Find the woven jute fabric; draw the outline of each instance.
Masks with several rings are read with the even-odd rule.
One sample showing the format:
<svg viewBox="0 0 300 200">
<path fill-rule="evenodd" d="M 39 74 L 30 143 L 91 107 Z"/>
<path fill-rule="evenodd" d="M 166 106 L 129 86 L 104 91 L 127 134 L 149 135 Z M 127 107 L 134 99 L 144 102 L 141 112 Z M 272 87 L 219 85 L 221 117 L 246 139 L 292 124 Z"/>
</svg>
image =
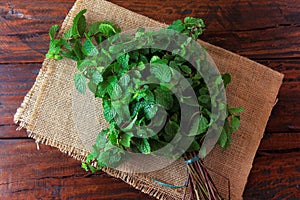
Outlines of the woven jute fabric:
<svg viewBox="0 0 300 200">
<path fill-rule="evenodd" d="M 241 199 L 257 148 L 263 135 L 265 127 L 275 102 L 278 91 L 283 79 L 283 75 L 255 62 L 205 42 L 199 41 L 207 50 L 221 73 L 227 72 L 232 75 L 232 82 L 227 89 L 227 102 L 232 107 L 242 107 L 246 109 L 241 115 L 241 127 L 233 136 L 231 147 L 224 151 L 217 146 L 205 159 L 205 163 L 218 189 L 226 199 Z M 34 138 L 37 143 L 42 143 L 56 147 L 76 159 L 84 160 L 90 150 L 87 144 L 93 143 L 98 132 L 107 125 L 101 114 L 101 106 L 99 100 L 95 99 L 91 93 L 84 95 L 78 94 L 74 88 L 73 77 L 76 70 L 76 63 L 67 59 L 57 61 L 45 59 L 34 86 L 25 97 L 23 102 L 15 115 L 15 122 L 28 131 L 29 137 Z M 165 27 L 166 25 L 153 20 L 103 0 L 78 0 L 70 11 L 63 24 L 59 34 L 64 33 L 72 24 L 72 20 L 79 11 L 85 8 L 87 9 L 86 17 L 88 23 L 104 20 L 112 20 L 124 30 L 133 29 L 139 27 Z M 113 169 L 104 169 L 108 174 L 121 179 L 136 188 L 159 199 L 182 199 L 185 189 L 173 189 L 161 186 L 152 181 L 151 177 L 164 182 L 175 185 L 181 185 L 186 181 L 187 169 L 183 162 L 180 160 L 165 168 L 154 172 L 141 174 L 127 173 Z M 75 105 L 85 105 L 86 102 L 100 109 L 91 109 Z M 81 120 L 77 120 L 79 115 Z M 95 120 L 86 120 L 98 118 Z"/>
</svg>

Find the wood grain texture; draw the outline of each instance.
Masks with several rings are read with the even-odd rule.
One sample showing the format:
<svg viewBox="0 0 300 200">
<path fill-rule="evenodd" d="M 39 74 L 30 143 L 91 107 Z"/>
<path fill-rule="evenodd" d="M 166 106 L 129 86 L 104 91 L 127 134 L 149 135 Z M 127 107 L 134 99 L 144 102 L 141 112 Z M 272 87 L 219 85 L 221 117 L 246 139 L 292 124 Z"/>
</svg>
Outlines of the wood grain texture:
<svg viewBox="0 0 300 200">
<path fill-rule="evenodd" d="M 271 0 L 261 1 L 257 0 L 251 1 L 224 0 L 208 1 L 183 1 L 179 0 L 167 1 L 143 1 L 135 0 L 131 1 L 113 0 L 111 1 L 117 4 L 126 7 L 136 12 L 144 14 L 159 21 L 167 23 L 171 23 L 173 20 L 187 16 L 202 17 L 205 21 L 207 26 L 207 30 L 204 34 L 203 39 L 208 42 L 227 49 L 250 58 L 255 59 L 269 58 L 276 59 L 279 57 L 292 58 L 300 56 L 300 21 L 299 17 L 300 13 L 300 4 L 295 1 L 269 1 Z"/>
<path fill-rule="evenodd" d="M 256 200 L 261 199 L 286 199 L 293 200 L 300 199 L 300 175 L 299 177 L 300 169 L 300 154 L 299 150 L 286 153 L 267 153 L 259 152 L 255 159 L 253 168 L 252 168 L 250 177 L 249 177 L 246 189 L 244 193 L 244 198 Z"/>
<path fill-rule="evenodd" d="M 79 162 L 63 154 L 59 150 L 41 144 L 39 152 L 35 143 L 30 139 L 20 139 L 16 140 L 6 139 L 0 139 L 0 155 L 1 159 L 0 166 L 0 199 L 121 199 L 154 199 L 130 187 L 125 183 L 117 179 L 111 177 L 101 172 L 94 174 L 87 174 L 81 168 Z"/>
<path fill-rule="evenodd" d="M 175 0 L 171 1 L 145 0 L 110 0 L 114 3 L 162 22 L 169 23 L 176 19 L 188 16 L 203 17 L 208 27 L 203 37 L 204 40 L 250 58 L 285 74 L 284 82 L 278 96 L 279 100 L 273 111 L 266 129 L 265 135 L 258 150 L 244 195 L 244 199 L 300 199 L 300 108 L 300 3 L 295 0 L 255 1 L 219 0 L 212 1 L 206 0 L 189 1 Z M 48 30 L 52 24 L 61 24 L 75 0 L 36 0 L 32 1 L 26 0 L 0 1 L 0 161 L 0 199 L 152 199 L 120 181 L 102 173 L 98 173 L 93 175 L 87 174 L 80 168 L 80 163 L 53 148 L 40 144 L 41 151 L 37 151 L 35 142 L 30 139 L 26 139 L 27 135 L 24 130 L 16 132 L 13 123 L 13 115 L 34 82 L 48 48 Z"/>
</svg>

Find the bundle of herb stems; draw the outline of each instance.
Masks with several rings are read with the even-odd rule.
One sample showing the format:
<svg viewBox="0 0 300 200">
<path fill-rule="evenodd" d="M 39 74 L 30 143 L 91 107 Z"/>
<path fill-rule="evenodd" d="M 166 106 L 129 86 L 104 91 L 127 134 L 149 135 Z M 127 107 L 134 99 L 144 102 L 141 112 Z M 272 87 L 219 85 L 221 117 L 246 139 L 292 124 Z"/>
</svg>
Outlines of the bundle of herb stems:
<svg viewBox="0 0 300 200">
<path fill-rule="evenodd" d="M 215 105 L 218 95 L 212 96 L 204 79 L 191 64 L 184 59 L 186 57 L 195 58 L 198 52 L 186 51 L 187 47 L 192 48 L 191 43 L 201 35 L 205 27 L 202 19 L 190 17 L 186 17 L 184 21 L 176 20 L 166 29 L 159 31 L 147 31 L 143 28 L 137 29 L 133 34 L 121 35 L 118 26 L 112 22 L 108 21 L 94 22 L 87 28 L 85 14 L 86 10 L 81 10 L 74 19 L 72 27 L 60 38 L 55 37 L 59 28 L 57 24 L 50 28 L 50 46 L 46 57 L 59 60 L 65 57 L 76 61 L 79 72 L 74 75 L 75 88 L 81 93 L 85 93 L 87 87 L 94 93 L 96 98 L 101 98 L 104 117 L 110 126 L 100 132 L 90 154 L 82 165 L 84 169 L 94 172 L 105 167 L 116 167 L 127 159 L 125 155 L 127 151 L 164 156 L 177 159 L 182 155 L 188 162 L 187 167 L 189 172 L 187 185 L 191 199 L 222 199 L 206 169 L 198 153 L 201 147 L 202 142 L 209 128 L 214 122 L 214 117 L 212 113 L 212 107 L 225 111 L 226 115 L 218 142 L 223 148 L 229 146 L 231 139 L 231 134 L 239 128 L 240 120 L 238 113 L 242 112 L 243 108 L 230 108 L 226 105 Z M 171 52 L 156 48 L 141 48 L 145 45 L 153 44 L 154 39 L 159 37 L 166 50 L 172 43 L 176 43 L 181 49 Z M 224 74 L 216 78 L 214 84 L 225 86 L 231 82 L 230 74 Z M 178 131 L 177 143 L 184 138 L 189 138 L 190 144 L 183 150 L 176 144 L 172 143 Z M 159 155 L 154 152 L 171 143 L 173 149 L 166 155 Z M 186 90 L 191 85 L 196 95 L 196 101 L 192 101 Z M 166 31 L 169 30 L 182 34 L 184 39 L 178 38 L 174 41 L 169 38 L 179 37 L 174 33 Z M 207 60 L 200 58 L 194 62 L 202 66 Z M 179 126 L 183 123 L 191 125 L 186 130 Z M 128 51 L 133 45 L 136 49 Z M 184 103 L 185 107 L 179 107 Z M 186 112 L 181 112 L 182 108 Z M 174 90 L 177 95 L 173 94 Z M 165 118 L 161 117 L 165 114 Z"/>
</svg>

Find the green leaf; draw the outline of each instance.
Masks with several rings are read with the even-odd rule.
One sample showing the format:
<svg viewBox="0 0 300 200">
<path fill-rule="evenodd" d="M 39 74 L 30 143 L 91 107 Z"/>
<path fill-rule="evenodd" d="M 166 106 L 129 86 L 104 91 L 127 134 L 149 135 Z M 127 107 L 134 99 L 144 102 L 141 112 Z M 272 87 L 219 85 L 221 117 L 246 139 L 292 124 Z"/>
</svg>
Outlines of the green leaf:
<svg viewBox="0 0 300 200">
<path fill-rule="evenodd" d="M 91 81 L 90 82 L 89 80 L 88 85 L 89 90 L 95 94 L 97 89 L 97 85 L 95 84 Z"/>
<path fill-rule="evenodd" d="M 71 29 L 72 31 L 72 36 L 75 37 L 83 36 L 86 29 L 86 19 L 84 15 L 84 12 L 85 14 L 87 10 L 85 9 L 83 10 L 81 10 L 75 17 L 73 21 L 73 24 Z"/>
<path fill-rule="evenodd" d="M 202 95 L 198 97 L 199 102 L 203 104 L 206 104 L 210 102 L 210 100 L 211 100 L 209 95 Z"/>
<path fill-rule="evenodd" d="M 222 148 L 225 148 L 227 143 L 227 138 L 228 140 L 227 136 L 226 131 L 223 129 L 220 136 L 218 141 Z"/>
<path fill-rule="evenodd" d="M 153 74 L 162 82 L 170 82 L 172 74 L 170 69 L 168 65 L 161 63 L 153 63 L 152 65 L 151 63 L 150 72 Z"/>
<path fill-rule="evenodd" d="M 77 62 L 77 66 L 78 70 L 82 72 L 84 69 L 85 71 L 85 68 L 89 67 L 93 67 L 97 66 L 97 64 L 95 60 L 85 59 L 84 60 L 80 60 Z"/>
<path fill-rule="evenodd" d="M 190 75 L 192 73 L 192 69 L 188 66 L 186 65 L 181 65 L 180 68 L 184 73 Z"/>
<path fill-rule="evenodd" d="M 85 76 L 81 73 L 76 73 L 74 77 L 75 86 L 78 92 L 82 93 L 83 94 L 85 93 L 86 89 L 86 80 Z"/>
<path fill-rule="evenodd" d="M 150 154 L 151 152 L 151 148 L 149 143 L 147 139 L 145 138 L 135 138 L 134 141 L 139 151 L 144 154 Z"/>
<path fill-rule="evenodd" d="M 91 24 L 88 29 L 88 36 L 90 36 L 98 34 L 100 31 L 99 32 L 99 27 L 101 23 L 102 22 L 95 22 Z"/>
<path fill-rule="evenodd" d="M 152 119 L 156 114 L 158 110 L 158 109 L 157 105 L 154 105 L 150 104 L 144 107 L 145 118 L 146 117 L 148 119 Z"/>
<path fill-rule="evenodd" d="M 108 136 L 108 140 L 114 145 L 118 145 L 118 138 L 119 134 L 118 136 L 118 131 L 114 130 L 114 131 L 109 132 Z"/>
<path fill-rule="evenodd" d="M 133 134 L 131 133 L 126 133 L 122 135 L 120 139 L 120 144 L 124 146 L 125 147 L 130 147 L 130 143 L 131 139 L 133 136 Z"/>
<path fill-rule="evenodd" d="M 88 166 L 86 163 L 82 163 L 81 167 L 87 172 L 89 171 Z"/>
<path fill-rule="evenodd" d="M 89 35 L 84 34 L 86 35 L 86 39 L 83 45 L 83 46 L 82 52 L 87 56 L 94 56 L 98 54 L 99 52 L 95 45 L 93 44 L 91 40 L 88 36 Z"/>
<path fill-rule="evenodd" d="M 239 130 L 238 129 L 240 126 L 240 117 L 238 116 L 232 116 L 231 121 L 231 127 L 233 131 Z"/>
<path fill-rule="evenodd" d="M 99 156 L 97 158 L 97 162 L 99 166 L 99 162 L 102 166 L 110 166 L 109 160 L 110 156 L 110 152 L 108 151 L 102 151 L 104 152 L 100 152 Z"/>
<path fill-rule="evenodd" d="M 54 55 L 52 56 L 59 54 L 59 53 L 61 49 L 60 40 L 53 39 L 55 40 L 51 40 L 49 46 L 49 50 L 47 54 L 48 55 Z"/>
<path fill-rule="evenodd" d="M 231 82 L 231 75 L 227 73 L 223 74 L 222 75 L 223 83 L 225 87 Z"/>
<path fill-rule="evenodd" d="M 116 33 L 117 33 L 113 26 L 111 24 L 105 23 L 101 23 L 99 26 L 99 32 L 106 36 L 107 37 L 109 37 L 115 34 Z"/>
<path fill-rule="evenodd" d="M 122 96 L 122 88 L 116 83 L 112 84 L 111 83 L 109 89 L 108 87 L 108 92 L 110 96 L 112 99 L 113 100 L 120 99 Z"/>
<path fill-rule="evenodd" d="M 176 31 L 179 32 L 183 31 L 185 28 L 185 27 L 181 20 L 177 20 L 175 21 L 170 25 L 169 25 L 168 29 L 171 29 Z"/>
<path fill-rule="evenodd" d="M 231 115 L 237 114 L 243 112 L 244 110 L 244 108 L 229 108 L 228 111 Z"/>
<path fill-rule="evenodd" d="M 106 120 L 106 121 L 110 122 L 116 115 L 116 113 L 114 109 L 111 105 L 110 101 L 106 100 L 104 100 L 102 104 L 103 108 L 103 113 L 104 117 Z"/>
<path fill-rule="evenodd" d="M 101 73 L 97 70 L 95 72 L 94 70 L 91 81 L 95 84 L 97 85 L 104 80 L 103 79 L 103 78 Z"/>
<path fill-rule="evenodd" d="M 74 47 L 74 52 L 76 56 L 79 60 L 83 60 L 85 56 L 84 55 L 82 51 L 82 46 L 79 40 L 76 40 Z"/>
<path fill-rule="evenodd" d="M 147 136 L 147 132 L 145 128 L 141 128 L 137 130 L 137 136 L 141 137 L 142 138 L 146 138 Z"/>
<path fill-rule="evenodd" d="M 119 56 L 118 55 L 117 61 L 123 68 L 128 70 L 129 63 L 129 59 L 130 57 L 128 53 L 124 54 L 123 54 Z"/>
<path fill-rule="evenodd" d="M 190 136 L 194 136 L 199 135 L 205 132 L 206 132 L 207 128 L 208 128 L 209 124 L 208 120 L 201 114 L 199 117 L 197 117 L 194 119 L 188 134 Z"/>
<path fill-rule="evenodd" d="M 120 85 L 124 88 L 126 88 L 128 85 L 130 81 L 130 76 L 127 74 L 123 74 L 119 81 Z"/>
<path fill-rule="evenodd" d="M 177 133 L 180 127 L 179 126 L 176 122 L 172 121 L 168 121 L 167 124 L 166 124 L 164 129 L 165 133 L 163 136 L 167 142 L 170 142 L 174 137 Z"/>
<path fill-rule="evenodd" d="M 172 93 L 168 90 L 164 90 L 160 88 L 157 88 L 154 93 L 155 93 L 155 98 L 157 103 L 161 105 L 165 108 L 167 109 L 171 109 L 173 105 L 173 98 Z"/>
<path fill-rule="evenodd" d="M 207 129 L 209 124 L 208 119 L 207 121 L 206 117 L 203 116 L 205 115 L 200 115 L 199 123 L 198 134 L 204 133 Z"/>
<path fill-rule="evenodd" d="M 68 29 L 64 34 L 63 38 L 65 39 L 69 39 L 72 38 L 72 29 Z"/>
<path fill-rule="evenodd" d="M 199 151 L 200 150 L 200 146 L 198 142 L 194 140 L 193 140 L 192 144 L 190 146 L 187 151 L 190 152 Z"/>
<path fill-rule="evenodd" d="M 105 129 L 101 131 L 98 135 L 96 140 L 96 144 L 94 145 L 98 146 L 96 147 L 100 149 L 104 148 L 107 142 L 107 137 L 108 129 Z"/>
<path fill-rule="evenodd" d="M 122 131 L 126 132 L 131 130 L 133 127 L 137 119 L 138 115 L 136 115 L 132 121 L 124 128 L 123 127 Z"/>
<path fill-rule="evenodd" d="M 54 39 L 57 32 L 59 28 L 59 25 L 55 24 L 57 25 L 53 25 L 49 30 L 49 35 L 51 40 L 53 40 Z"/>
</svg>

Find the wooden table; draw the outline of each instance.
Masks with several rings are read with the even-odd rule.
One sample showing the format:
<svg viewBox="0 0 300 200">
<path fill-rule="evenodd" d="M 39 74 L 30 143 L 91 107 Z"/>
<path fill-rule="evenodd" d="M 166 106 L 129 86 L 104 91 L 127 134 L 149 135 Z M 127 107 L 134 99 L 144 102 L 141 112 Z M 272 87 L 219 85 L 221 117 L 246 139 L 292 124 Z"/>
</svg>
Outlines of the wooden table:
<svg viewBox="0 0 300 200">
<path fill-rule="evenodd" d="M 162 22 L 169 23 L 176 19 L 186 16 L 196 16 L 205 19 L 207 29 L 202 39 L 247 57 L 285 74 L 284 82 L 279 94 L 279 100 L 273 111 L 266 129 L 264 137 L 257 153 L 244 195 L 244 199 L 300 199 L 300 67 L 300 0 L 268 0 L 264 1 L 258 0 L 245 1 L 234 0 L 205 0 L 191 1 L 175 0 L 169 1 L 147 0 L 112 0 L 112 2 Z M 1 0 L 0 5 L 0 160 L 0 199 L 152 199 L 119 180 L 102 173 L 92 174 L 86 174 L 80 167 L 80 162 L 74 160 L 51 147 L 40 145 L 41 150 L 37 151 L 35 141 L 28 139 L 25 130 L 17 132 L 13 120 L 13 115 L 34 82 L 48 48 L 48 30 L 51 25 L 61 23 L 73 4 L 75 0 L 21 0 L 7 1 Z"/>
</svg>

